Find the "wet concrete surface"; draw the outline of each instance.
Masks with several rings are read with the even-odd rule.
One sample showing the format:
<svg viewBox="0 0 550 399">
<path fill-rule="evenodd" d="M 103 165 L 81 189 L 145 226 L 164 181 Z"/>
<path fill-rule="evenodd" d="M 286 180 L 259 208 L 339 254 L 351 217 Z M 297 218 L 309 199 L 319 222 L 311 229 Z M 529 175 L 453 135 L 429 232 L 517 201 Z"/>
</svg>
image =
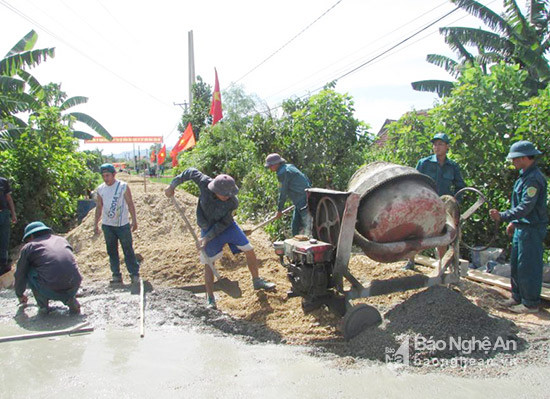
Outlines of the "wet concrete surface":
<svg viewBox="0 0 550 399">
<path fill-rule="evenodd" d="M 397 372 L 385 366 L 371 366 L 356 363 L 344 368 L 341 360 L 328 356 L 311 356 L 305 348 L 270 344 L 248 344 L 236 338 L 183 329 L 172 328 L 159 331 L 147 331 L 145 338 L 140 338 L 137 329 L 99 329 L 89 334 L 0 343 L 1 359 L 0 398 L 188 398 L 247 398 L 259 396 L 263 398 L 354 398 L 365 397 L 412 398 L 443 397 L 447 398 L 547 397 L 547 379 L 550 374 L 550 367 L 522 368 L 515 377 L 504 379 L 467 379 L 434 374 L 421 375 Z M 12 324 L 1 323 L 0 336 L 20 334 L 28 332 Z"/>
</svg>

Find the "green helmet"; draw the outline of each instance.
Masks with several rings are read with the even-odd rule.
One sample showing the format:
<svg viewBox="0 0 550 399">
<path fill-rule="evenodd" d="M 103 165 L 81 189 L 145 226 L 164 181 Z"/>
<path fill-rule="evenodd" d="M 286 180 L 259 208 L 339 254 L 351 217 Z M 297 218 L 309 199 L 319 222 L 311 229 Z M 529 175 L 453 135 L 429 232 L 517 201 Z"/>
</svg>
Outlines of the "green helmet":
<svg viewBox="0 0 550 399">
<path fill-rule="evenodd" d="M 450 140 L 448 136 L 444 133 L 437 133 L 432 137 L 431 141 L 432 143 L 436 140 L 441 140 L 447 144 L 451 143 L 450 142 Z"/>
<path fill-rule="evenodd" d="M 41 231 L 47 230 L 51 231 L 51 229 L 42 222 L 40 221 L 30 222 L 24 229 L 24 234 L 22 240 L 24 242 L 28 236 Z"/>
<path fill-rule="evenodd" d="M 540 155 L 543 153 L 538 150 L 535 147 L 530 141 L 523 140 L 512 144 L 509 151 L 507 158 L 510 159 L 526 156 L 531 156 Z"/>
</svg>

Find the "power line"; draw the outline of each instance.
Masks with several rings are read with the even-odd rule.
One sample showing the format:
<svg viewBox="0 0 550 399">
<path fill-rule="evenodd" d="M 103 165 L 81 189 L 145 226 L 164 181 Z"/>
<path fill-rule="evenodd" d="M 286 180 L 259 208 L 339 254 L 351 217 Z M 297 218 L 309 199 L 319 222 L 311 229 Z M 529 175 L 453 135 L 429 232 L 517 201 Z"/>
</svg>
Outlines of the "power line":
<svg viewBox="0 0 550 399">
<path fill-rule="evenodd" d="M 46 27 L 41 24 L 15 7 L 11 5 L 4 0 L 0 0 L 0 4 L 4 5 L 8 9 L 41 29 L 55 39 L 64 44 L 76 52 L 122 81 L 137 90 L 145 94 L 160 103 L 166 106 L 172 107 L 172 105 L 167 103 L 131 82 L 93 58 L 74 46 L 69 42 L 60 37 Z"/>
<path fill-rule="evenodd" d="M 319 70 L 312 74 L 310 73 L 306 79 L 311 80 L 315 76 L 328 69 L 354 54 L 358 53 L 369 46 L 378 42 L 411 24 L 422 17 L 449 3 L 446 1 L 427 11 L 415 18 L 395 29 L 373 40 L 352 53 L 347 55 L 339 60 L 331 64 L 326 67 Z M 294 83 L 287 87 L 279 90 L 277 92 L 269 94 L 267 97 L 272 97 L 284 92 L 299 84 L 299 83 L 303 83 L 305 79 L 299 79 L 298 83 Z M 347 70 L 350 65 L 356 64 L 359 60 L 356 60 L 339 69 L 340 70 Z M 382 45 L 377 48 L 369 53 L 370 54 L 376 53 L 376 51 L 381 50 L 386 45 Z M 333 80 L 331 79 L 323 79 L 323 81 Z"/>
<path fill-rule="evenodd" d="M 238 79 L 231 83 L 231 87 L 232 86 L 247 76 L 258 68 L 265 63 L 297 38 L 328 13 L 338 5 L 342 0 L 339 0 L 317 18 L 284 44 L 270 55 Z"/>
</svg>

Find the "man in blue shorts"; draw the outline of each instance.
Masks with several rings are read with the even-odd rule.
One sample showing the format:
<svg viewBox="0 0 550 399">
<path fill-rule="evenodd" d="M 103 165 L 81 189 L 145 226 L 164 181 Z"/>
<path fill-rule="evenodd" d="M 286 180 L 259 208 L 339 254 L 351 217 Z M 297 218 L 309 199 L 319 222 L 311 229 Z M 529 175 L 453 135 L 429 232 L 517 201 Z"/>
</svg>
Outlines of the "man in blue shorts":
<svg viewBox="0 0 550 399">
<path fill-rule="evenodd" d="M 207 295 L 207 305 L 211 308 L 216 308 L 213 286 L 214 275 L 211 267 L 217 259 L 221 258 L 224 244 L 228 244 L 233 254 L 244 252 L 253 281 L 253 286 L 255 290 L 263 289 L 268 290 L 275 288 L 275 284 L 267 281 L 259 277 L 256 254 L 244 233 L 234 220 L 232 213 L 238 206 L 238 200 L 236 196 L 238 189 L 233 178 L 228 175 L 222 174 L 213 179 L 194 168 L 188 168 L 179 175 L 175 177 L 165 191 L 166 197 L 172 197 L 177 186 L 187 180 L 192 180 L 198 185 L 200 192 L 196 215 L 198 224 L 201 229 L 201 238 L 199 244 L 200 260 L 205 266 L 205 284 Z"/>
</svg>

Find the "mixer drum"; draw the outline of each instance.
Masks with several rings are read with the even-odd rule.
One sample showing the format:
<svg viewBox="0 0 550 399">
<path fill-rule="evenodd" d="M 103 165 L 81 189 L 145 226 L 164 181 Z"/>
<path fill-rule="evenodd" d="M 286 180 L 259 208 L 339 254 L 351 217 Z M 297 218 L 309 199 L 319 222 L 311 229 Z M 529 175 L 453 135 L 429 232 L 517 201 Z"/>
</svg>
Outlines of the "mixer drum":
<svg viewBox="0 0 550 399">
<path fill-rule="evenodd" d="M 414 168 L 383 162 L 376 162 L 365 166 L 358 170 L 349 181 L 348 190 L 360 194 L 361 200 L 358 211 L 355 235 L 355 243 L 362 247 L 367 256 L 380 261 L 389 262 L 403 259 L 409 253 L 387 253 L 382 256 L 370 254 L 365 250 L 366 246 L 361 244 L 365 239 L 379 243 L 388 243 L 439 236 L 444 231 L 446 219 L 445 205 L 436 192 L 433 180 L 427 176 L 420 173 Z"/>
</svg>

